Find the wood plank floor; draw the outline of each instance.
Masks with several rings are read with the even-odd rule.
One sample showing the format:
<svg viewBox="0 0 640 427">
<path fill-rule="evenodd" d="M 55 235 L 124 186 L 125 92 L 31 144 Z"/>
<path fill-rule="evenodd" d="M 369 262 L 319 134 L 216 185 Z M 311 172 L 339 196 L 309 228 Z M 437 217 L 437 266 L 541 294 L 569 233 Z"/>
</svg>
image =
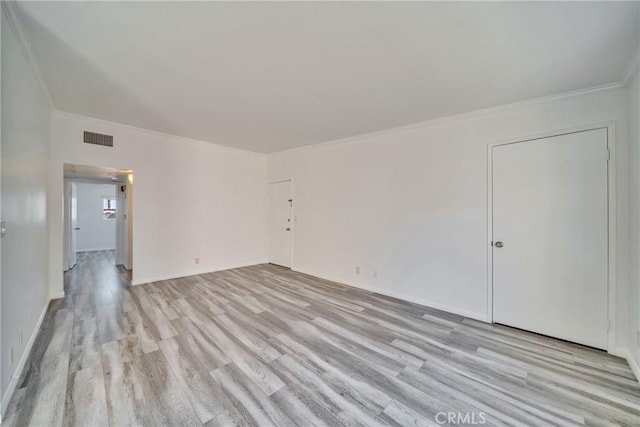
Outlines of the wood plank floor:
<svg viewBox="0 0 640 427">
<path fill-rule="evenodd" d="M 51 304 L 7 414 L 6 423 L 11 426 L 242 425 L 457 425 L 484 421 L 490 425 L 640 425 L 640 387 L 625 361 L 595 350 L 501 326 L 490 325 L 268 265 L 255 266 L 130 287 L 128 275 L 114 266 L 113 252 L 80 253 L 78 265 L 65 276 L 66 297 Z M 455 413 L 451 424 L 443 413 Z"/>
</svg>

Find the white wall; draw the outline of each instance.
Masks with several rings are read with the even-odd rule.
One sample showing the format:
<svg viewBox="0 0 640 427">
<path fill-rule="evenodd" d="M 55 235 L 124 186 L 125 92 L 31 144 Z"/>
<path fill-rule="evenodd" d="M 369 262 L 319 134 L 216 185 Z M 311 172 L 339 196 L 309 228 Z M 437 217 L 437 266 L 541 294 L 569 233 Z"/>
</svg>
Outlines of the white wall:
<svg viewBox="0 0 640 427">
<path fill-rule="evenodd" d="M 1 39 L 2 43 L 1 54 L 2 129 L 1 134 L 1 182 L 2 216 L 6 221 L 7 234 L 0 241 L 2 246 L 0 299 L 1 303 L 0 336 L 2 412 L 5 410 L 17 379 L 19 366 L 24 359 L 30 338 L 36 331 L 37 322 L 48 299 L 48 254 L 47 199 L 49 167 L 50 111 L 48 102 L 39 84 L 31 64 L 23 50 L 12 22 L 8 21 L 6 6 L 3 1 L 2 10 Z M 12 348 L 14 353 L 13 364 L 9 356 Z"/>
<path fill-rule="evenodd" d="M 52 254 L 61 254 L 63 245 L 62 211 L 63 163 L 133 170 L 135 193 L 133 200 L 133 282 L 138 283 L 260 263 L 266 261 L 266 167 L 264 155 L 227 148 L 209 143 L 184 139 L 112 123 L 54 112 L 52 119 L 52 159 L 51 182 L 52 189 L 50 250 Z M 51 256 L 50 278 L 52 296 L 62 295 L 62 274 L 63 256 Z M 114 135 L 114 148 L 89 145 L 82 142 L 84 129 Z M 194 257 L 200 257 L 200 265 L 194 263 Z"/>
<path fill-rule="evenodd" d="M 268 182 L 293 178 L 295 215 L 293 269 L 374 290 L 479 319 L 487 319 L 487 256 L 489 244 L 487 237 L 487 143 L 500 141 L 607 121 L 616 121 L 616 150 L 618 203 L 617 207 L 618 315 L 617 342 L 625 342 L 626 333 L 628 245 L 627 174 L 627 99 L 623 88 L 518 105 L 493 111 L 355 138 L 345 143 L 328 144 L 274 154 L 268 157 Z M 361 274 L 356 274 L 355 266 L 361 266 Z"/>
<path fill-rule="evenodd" d="M 635 77 L 629 86 L 628 90 L 630 126 L 629 142 L 630 148 L 629 156 L 630 168 L 630 256 L 630 288 L 629 309 L 628 348 L 631 357 L 635 362 L 636 375 L 640 376 L 640 128 L 640 110 L 639 106 L 640 100 L 640 72 L 636 71 Z"/>
<path fill-rule="evenodd" d="M 116 188 L 114 184 L 106 184 L 79 182 L 77 184 L 77 204 L 78 226 L 81 229 L 77 231 L 77 252 L 115 249 L 116 241 L 116 219 L 104 219 L 103 214 L 103 196 L 111 196 L 115 198 L 116 194 Z M 121 209 L 121 205 L 116 208 Z"/>
</svg>

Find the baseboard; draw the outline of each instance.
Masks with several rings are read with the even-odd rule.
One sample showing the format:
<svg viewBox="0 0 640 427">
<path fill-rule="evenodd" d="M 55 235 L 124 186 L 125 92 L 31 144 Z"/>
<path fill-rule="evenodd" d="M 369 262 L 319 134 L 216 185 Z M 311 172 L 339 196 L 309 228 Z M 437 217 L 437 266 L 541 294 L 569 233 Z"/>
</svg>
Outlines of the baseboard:
<svg viewBox="0 0 640 427">
<path fill-rule="evenodd" d="M 353 283 L 340 279 L 329 277 L 325 275 L 313 272 L 300 270 L 292 267 L 292 271 L 294 271 L 342 284 L 348 286 L 373 292 L 405 301 L 422 305 L 431 308 L 439 310 L 484 322 L 491 322 L 486 313 L 480 313 L 470 312 L 420 299 L 413 298 L 391 292 L 377 288 Z M 215 272 L 257 265 L 264 264 L 263 262 L 256 263 L 230 266 L 213 270 L 204 270 L 199 272 L 176 275 L 169 275 L 150 278 L 132 280 L 132 285 L 135 286 L 143 284 L 192 276 L 195 275 Z"/>
<path fill-rule="evenodd" d="M 627 359 L 627 352 L 626 348 L 615 348 L 612 350 L 607 350 L 608 353 L 614 356 L 621 357 L 619 358 Z"/>
<path fill-rule="evenodd" d="M 640 383 L 640 367 L 636 361 L 632 356 L 629 350 L 625 348 L 624 353 L 625 353 L 623 357 L 626 359 L 631 369 L 639 383 Z"/>
<path fill-rule="evenodd" d="M 55 293 L 50 294 L 49 299 L 52 300 L 63 298 L 65 297 L 65 295 L 64 290 L 63 292 Z"/>
<path fill-rule="evenodd" d="M 107 251 L 114 251 L 117 249 L 114 247 L 112 248 L 105 248 L 87 249 L 81 249 L 83 250 L 78 249 L 77 252 L 77 253 L 86 252 Z"/>
<path fill-rule="evenodd" d="M 486 313 L 476 313 L 458 309 L 454 307 L 447 306 L 429 301 L 411 297 L 381 289 L 365 285 L 353 283 L 345 280 L 329 277 L 325 275 L 312 272 L 299 270 L 292 267 L 292 271 L 298 272 L 352 287 L 369 291 L 386 296 L 421 305 L 426 307 L 435 309 L 458 315 L 480 321 L 490 323 L 490 321 Z"/>
<path fill-rule="evenodd" d="M 348 286 L 373 292 L 383 295 L 418 304 L 428 307 L 484 322 L 490 323 L 489 315 L 470 312 L 419 299 L 407 297 L 406 296 L 369 286 L 354 283 L 341 279 L 337 279 L 313 272 L 299 270 L 292 267 L 292 271 L 310 275 L 322 279 L 327 280 Z M 610 354 L 626 359 L 637 380 L 640 382 L 640 367 L 627 348 L 618 348 L 610 352 Z"/>
<path fill-rule="evenodd" d="M 15 390 L 17 383 L 21 376 L 22 372 L 31 353 L 32 348 L 46 314 L 51 298 L 45 304 L 27 344 L 9 384 L 7 391 L 3 397 L 0 409 L 0 424 L 4 417 L 7 409 Z"/>
<path fill-rule="evenodd" d="M 204 269 L 194 272 L 188 272 L 180 274 L 176 274 L 140 279 L 136 279 L 131 281 L 131 285 L 135 286 L 155 282 L 175 279 L 193 276 L 201 274 L 211 273 L 234 269 L 239 268 L 253 266 L 262 264 L 264 263 L 252 263 L 250 264 L 246 264 L 226 266 L 221 268 L 208 269 Z"/>
</svg>

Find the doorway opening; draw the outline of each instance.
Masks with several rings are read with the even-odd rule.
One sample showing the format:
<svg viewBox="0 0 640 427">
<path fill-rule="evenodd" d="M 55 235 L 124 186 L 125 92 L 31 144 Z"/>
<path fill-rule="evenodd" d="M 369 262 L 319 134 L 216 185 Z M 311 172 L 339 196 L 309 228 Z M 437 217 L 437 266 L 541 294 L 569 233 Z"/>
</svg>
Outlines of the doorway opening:
<svg viewBox="0 0 640 427">
<path fill-rule="evenodd" d="M 80 264 L 99 263 L 110 267 L 131 279 L 133 265 L 132 248 L 133 214 L 133 171 L 129 170 L 68 164 L 64 164 L 64 234 L 63 263 L 65 272 L 71 271 Z"/>
</svg>

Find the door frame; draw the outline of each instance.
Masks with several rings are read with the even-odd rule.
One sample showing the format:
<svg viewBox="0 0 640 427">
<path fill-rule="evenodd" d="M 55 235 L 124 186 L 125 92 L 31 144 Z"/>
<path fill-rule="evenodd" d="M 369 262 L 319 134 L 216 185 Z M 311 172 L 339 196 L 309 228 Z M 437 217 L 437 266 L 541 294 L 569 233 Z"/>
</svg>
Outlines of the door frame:
<svg viewBox="0 0 640 427">
<path fill-rule="evenodd" d="M 617 354 L 615 341 L 616 333 L 616 231 L 616 145 L 615 122 L 611 121 L 547 132 L 517 138 L 487 143 L 487 150 L 487 275 L 487 319 L 488 323 L 494 323 L 493 308 L 493 253 L 491 244 L 493 232 L 493 147 L 518 143 L 575 133 L 599 129 L 607 129 L 607 145 L 610 157 L 607 163 L 607 188 L 608 210 L 607 219 L 608 225 L 607 229 L 608 233 L 607 294 L 608 294 L 607 305 L 608 326 L 607 331 L 607 353 Z"/>
<path fill-rule="evenodd" d="M 295 202 L 294 181 L 293 177 L 283 179 L 269 182 L 268 181 L 266 190 L 267 196 L 267 207 L 266 211 L 269 212 L 269 202 L 270 204 L 269 195 L 270 194 L 269 189 L 271 184 L 276 184 L 286 182 L 290 182 L 291 186 L 291 196 L 292 200 L 291 209 L 291 239 L 290 262 L 290 269 L 295 272 L 294 265 L 294 244 L 295 230 L 296 228 L 294 224 L 298 221 L 295 215 Z M 267 213 L 267 222 L 266 226 L 267 231 L 266 248 L 266 253 L 267 263 L 269 263 L 269 231 L 270 219 Z"/>
<path fill-rule="evenodd" d="M 118 240 L 123 239 L 124 254 L 125 262 L 123 265 L 127 271 L 131 272 L 133 269 L 133 223 L 134 219 L 133 192 L 133 178 L 135 171 L 131 169 L 124 169 L 100 166 L 80 165 L 98 169 L 106 168 L 121 171 L 128 171 L 127 179 L 124 181 L 116 181 L 99 178 L 83 177 L 66 177 L 64 171 L 64 165 L 62 174 L 63 180 L 63 209 L 62 220 L 63 248 L 62 269 L 63 273 L 69 270 L 68 265 L 68 257 L 70 250 L 70 216 L 67 215 L 70 210 L 70 204 L 67 185 L 71 183 L 83 183 L 115 185 L 117 201 L 120 193 L 120 185 L 126 185 L 125 205 L 120 208 L 116 207 L 116 211 L 127 215 L 124 233 L 120 233 L 118 221 L 116 219 L 116 254 L 118 251 Z M 131 282 L 135 283 L 132 272 L 131 278 Z"/>
<path fill-rule="evenodd" d="M 73 268 L 70 264 L 71 244 L 73 232 L 71 221 L 71 189 L 72 183 L 77 183 L 78 181 L 71 178 L 64 178 L 63 184 L 64 190 L 64 210 L 63 208 L 64 234 L 63 242 L 64 254 L 63 271 L 65 272 Z"/>
<path fill-rule="evenodd" d="M 69 181 L 64 177 L 63 184 L 64 189 L 63 194 L 63 240 L 63 252 L 64 256 L 63 261 L 63 271 L 65 272 L 70 269 L 70 264 L 69 260 L 70 256 L 70 210 L 70 199 L 69 194 L 70 190 Z"/>
</svg>

